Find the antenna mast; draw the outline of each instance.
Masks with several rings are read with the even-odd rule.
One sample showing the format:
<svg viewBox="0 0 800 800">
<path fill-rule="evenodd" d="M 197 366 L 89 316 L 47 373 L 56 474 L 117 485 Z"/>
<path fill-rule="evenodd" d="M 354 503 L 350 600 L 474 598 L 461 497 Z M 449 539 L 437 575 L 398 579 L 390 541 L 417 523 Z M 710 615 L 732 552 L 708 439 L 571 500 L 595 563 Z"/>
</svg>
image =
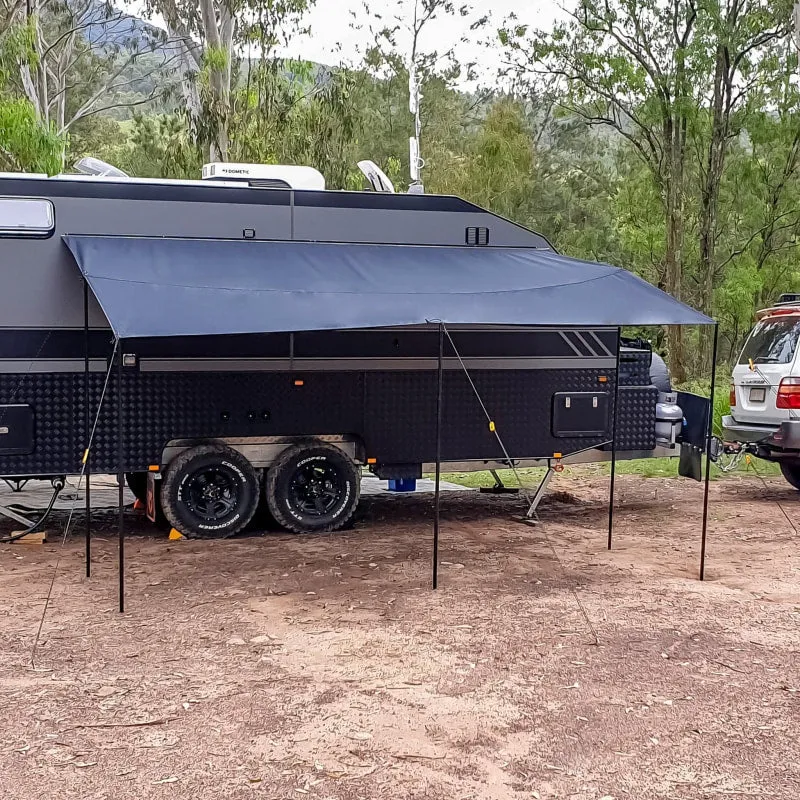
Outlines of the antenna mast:
<svg viewBox="0 0 800 800">
<path fill-rule="evenodd" d="M 418 12 L 418 6 L 419 0 L 414 0 L 413 15 L 413 22 L 410 28 L 412 38 L 408 64 L 409 84 L 409 110 L 414 116 L 414 136 L 410 137 L 409 144 L 409 161 L 410 175 L 412 183 L 409 187 L 409 193 L 424 194 L 424 187 L 420 179 L 420 173 L 425 164 L 420 155 L 420 135 L 421 131 L 420 112 L 421 93 L 417 71 L 417 49 L 420 33 L 426 21 L 430 16 L 419 19 Z"/>
<path fill-rule="evenodd" d="M 420 179 L 420 173 L 425 164 L 424 159 L 421 158 L 419 145 L 421 129 L 420 112 L 420 103 L 421 97 L 419 83 L 417 76 L 415 59 L 413 54 L 409 64 L 409 110 L 414 116 L 414 135 L 409 140 L 409 155 L 410 175 L 412 182 L 409 188 L 409 192 L 423 194 L 424 187 Z"/>
</svg>

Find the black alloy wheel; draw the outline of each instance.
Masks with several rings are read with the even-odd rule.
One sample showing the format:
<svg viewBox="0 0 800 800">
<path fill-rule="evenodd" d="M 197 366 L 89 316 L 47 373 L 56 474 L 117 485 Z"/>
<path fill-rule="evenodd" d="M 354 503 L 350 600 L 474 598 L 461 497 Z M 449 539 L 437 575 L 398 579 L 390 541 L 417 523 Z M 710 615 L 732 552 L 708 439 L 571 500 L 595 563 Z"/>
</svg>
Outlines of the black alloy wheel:
<svg viewBox="0 0 800 800">
<path fill-rule="evenodd" d="M 297 533 L 331 531 L 343 527 L 352 517 L 360 497 L 360 472 L 353 462 L 340 448 L 315 440 L 307 440 L 286 449 L 268 470 L 265 485 L 266 498 L 271 514 L 282 527 Z"/>
<path fill-rule="evenodd" d="M 185 502 L 188 510 L 207 523 L 216 524 L 225 519 L 236 509 L 240 501 L 238 477 L 225 465 L 202 467 L 189 475 L 182 487 Z"/>
<path fill-rule="evenodd" d="M 174 527 L 186 536 L 199 538 L 228 537 L 240 531 L 250 522 L 257 508 L 259 495 L 259 480 L 256 471 L 243 455 L 225 445 L 201 445 L 183 452 L 171 462 L 166 471 L 161 490 L 161 503 L 165 516 Z"/>
</svg>

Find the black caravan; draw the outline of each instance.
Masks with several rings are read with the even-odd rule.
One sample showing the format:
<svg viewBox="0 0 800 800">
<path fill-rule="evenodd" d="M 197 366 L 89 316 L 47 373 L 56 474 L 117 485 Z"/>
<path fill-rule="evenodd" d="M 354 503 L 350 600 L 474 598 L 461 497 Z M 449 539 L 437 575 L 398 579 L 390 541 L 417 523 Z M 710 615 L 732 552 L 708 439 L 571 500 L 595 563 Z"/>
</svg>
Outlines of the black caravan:
<svg viewBox="0 0 800 800">
<path fill-rule="evenodd" d="M 708 403 L 681 410 L 663 364 L 644 342 L 620 342 L 620 325 L 705 324 L 711 321 L 625 270 L 559 256 L 543 237 L 455 197 L 331 191 L 217 183 L 97 178 L 0 177 L 0 248 L 9 278 L 0 301 L 0 474 L 18 478 L 78 474 L 91 440 L 91 470 L 126 473 L 132 489 L 156 515 L 158 502 L 172 525 L 191 536 L 231 535 L 245 527 L 262 499 L 282 525 L 293 531 L 332 530 L 346 524 L 358 502 L 360 469 L 366 465 L 381 478 L 416 478 L 438 460 L 451 469 L 474 470 L 539 463 L 606 460 L 614 438 L 617 458 L 661 456 L 704 447 Z M 436 447 L 437 373 L 442 363 L 444 404 L 440 454 Z M 108 380 L 111 363 L 119 363 L 118 380 Z M 441 362 L 439 333 L 448 331 Z"/>
</svg>

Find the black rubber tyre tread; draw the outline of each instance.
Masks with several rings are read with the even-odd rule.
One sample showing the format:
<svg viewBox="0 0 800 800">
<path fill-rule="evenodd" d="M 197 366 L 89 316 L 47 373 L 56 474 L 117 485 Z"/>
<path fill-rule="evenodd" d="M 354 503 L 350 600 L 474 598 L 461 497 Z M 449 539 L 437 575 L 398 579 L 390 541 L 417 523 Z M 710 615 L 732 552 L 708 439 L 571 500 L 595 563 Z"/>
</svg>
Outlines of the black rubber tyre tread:
<svg viewBox="0 0 800 800">
<path fill-rule="evenodd" d="M 137 472 L 133 473 L 126 473 L 125 477 L 127 486 L 136 499 L 142 503 L 146 503 L 147 493 L 147 473 L 143 472 Z"/>
<path fill-rule="evenodd" d="M 800 464 L 792 463 L 780 462 L 779 465 L 782 473 L 787 482 L 795 488 L 795 489 L 800 490 Z"/>
<path fill-rule="evenodd" d="M 656 353 L 651 353 L 650 377 L 651 383 L 656 386 L 660 392 L 669 393 L 672 391 L 669 371 L 664 359 Z"/>
<path fill-rule="evenodd" d="M 162 481 L 160 496 L 161 508 L 170 525 L 188 538 L 228 538 L 243 530 L 252 519 L 257 509 L 260 492 L 260 483 L 256 471 L 247 459 L 240 453 L 224 445 L 214 444 L 207 444 L 190 448 L 179 455 L 169 464 Z M 234 524 L 228 527 L 211 530 L 202 528 L 192 521 L 181 507 L 179 496 L 180 482 L 188 466 L 199 460 L 218 461 L 225 460 L 234 464 L 244 475 L 249 486 L 249 502 Z"/>
<path fill-rule="evenodd" d="M 360 470 L 344 452 L 334 446 L 315 439 L 300 440 L 282 452 L 266 473 L 264 489 L 269 510 L 272 516 L 279 525 L 290 532 L 298 534 L 331 532 L 339 529 L 346 525 L 356 511 L 360 497 L 361 479 Z M 329 454 L 349 470 L 353 486 L 353 493 L 340 515 L 335 519 L 325 524 L 309 527 L 302 524 L 284 508 L 285 497 L 281 487 L 281 481 L 287 470 L 301 456 L 307 456 L 316 453 Z"/>
</svg>

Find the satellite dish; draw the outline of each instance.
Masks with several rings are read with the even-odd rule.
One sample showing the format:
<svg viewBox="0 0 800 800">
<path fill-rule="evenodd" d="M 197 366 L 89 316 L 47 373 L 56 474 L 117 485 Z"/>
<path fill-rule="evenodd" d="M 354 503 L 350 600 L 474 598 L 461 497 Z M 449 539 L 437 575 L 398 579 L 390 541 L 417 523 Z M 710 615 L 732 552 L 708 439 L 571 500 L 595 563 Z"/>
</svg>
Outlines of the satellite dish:
<svg viewBox="0 0 800 800">
<path fill-rule="evenodd" d="M 390 193 L 395 193 L 395 189 L 392 183 L 382 170 L 371 160 L 361 160 L 357 166 L 367 179 L 375 192 Z"/>
<path fill-rule="evenodd" d="M 85 175 L 115 177 L 129 177 L 125 172 L 99 159 L 87 156 L 78 160 L 73 166 L 78 173 Z"/>
</svg>

